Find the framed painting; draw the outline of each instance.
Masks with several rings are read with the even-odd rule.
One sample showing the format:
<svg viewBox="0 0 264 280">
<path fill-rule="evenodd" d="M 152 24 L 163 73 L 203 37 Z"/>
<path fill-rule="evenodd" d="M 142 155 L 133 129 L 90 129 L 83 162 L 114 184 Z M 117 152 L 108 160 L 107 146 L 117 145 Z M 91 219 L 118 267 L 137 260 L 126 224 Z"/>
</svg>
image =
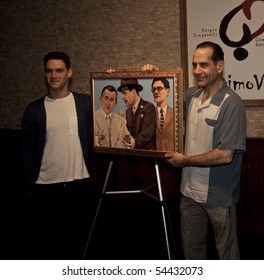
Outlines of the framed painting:
<svg viewBox="0 0 264 280">
<path fill-rule="evenodd" d="M 179 68 L 171 70 L 161 70 L 150 72 L 134 71 L 116 72 L 109 73 L 103 72 L 93 72 L 90 74 L 91 82 L 92 100 L 93 120 L 93 148 L 95 152 L 118 154 L 135 155 L 157 157 L 164 157 L 164 154 L 169 151 L 178 152 L 183 152 L 183 92 L 182 69 Z"/>
</svg>

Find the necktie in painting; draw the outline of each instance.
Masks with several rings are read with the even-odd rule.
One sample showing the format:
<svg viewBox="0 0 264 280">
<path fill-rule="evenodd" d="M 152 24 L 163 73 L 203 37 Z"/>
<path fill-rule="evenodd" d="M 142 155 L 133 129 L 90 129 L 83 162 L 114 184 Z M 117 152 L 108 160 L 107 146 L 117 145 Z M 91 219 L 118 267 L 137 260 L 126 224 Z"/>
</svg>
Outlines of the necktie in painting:
<svg viewBox="0 0 264 280">
<path fill-rule="evenodd" d="M 160 123 L 161 131 L 163 129 L 164 125 L 164 112 L 162 108 L 160 111 Z"/>
<path fill-rule="evenodd" d="M 108 129 L 109 144 L 109 147 L 111 147 L 111 118 L 109 114 L 108 116 L 106 116 L 107 125 Z"/>
</svg>

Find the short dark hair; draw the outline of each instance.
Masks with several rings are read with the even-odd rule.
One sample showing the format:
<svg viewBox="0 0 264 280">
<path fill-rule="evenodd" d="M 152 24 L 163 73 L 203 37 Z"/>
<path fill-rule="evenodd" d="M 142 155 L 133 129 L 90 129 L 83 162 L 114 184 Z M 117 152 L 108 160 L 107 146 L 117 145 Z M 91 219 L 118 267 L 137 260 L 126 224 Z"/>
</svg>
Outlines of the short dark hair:
<svg viewBox="0 0 264 280">
<path fill-rule="evenodd" d="M 50 52 L 45 55 L 44 58 L 44 67 L 46 70 L 46 65 L 49 60 L 53 59 L 57 60 L 61 60 L 64 61 L 65 65 L 68 71 L 69 68 L 71 68 L 71 64 L 69 56 L 66 53 L 58 51 L 53 51 L 55 52 Z"/>
<path fill-rule="evenodd" d="M 162 77 L 158 77 L 154 78 L 152 82 L 151 87 L 153 86 L 154 82 L 159 81 L 161 81 L 166 89 L 170 88 L 170 84 L 168 80 L 166 78 Z"/>
<path fill-rule="evenodd" d="M 211 59 L 216 63 L 219 61 L 223 60 L 224 62 L 224 53 L 220 45 L 217 44 L 213 42 L 209 41 L 206 41 L 201 43 L 196 46 L 196 49 L 203 48 L 208 48 L 206 47 L 212 48 L 213 52 Z"/>
<path fill-rule="evenodd" d="M 103 93 L 106 89 L 110 91 L 111 92 L 115 92 L 116 94 L 116 101 L 118 96 L 117 91 L 115 87 L 111 85 L 108 85 L 104 87 L 101 92 L 101 95 L 102 97 Z"/>
</svg>

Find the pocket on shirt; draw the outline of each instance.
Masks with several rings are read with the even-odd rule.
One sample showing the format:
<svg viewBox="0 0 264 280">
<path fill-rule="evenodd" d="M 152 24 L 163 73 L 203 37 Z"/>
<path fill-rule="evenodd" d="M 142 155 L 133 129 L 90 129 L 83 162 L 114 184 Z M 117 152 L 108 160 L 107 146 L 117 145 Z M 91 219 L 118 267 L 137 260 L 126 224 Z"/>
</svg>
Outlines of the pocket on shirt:
<svg viewBox="0 0 264 280">
<path fill-rule="evenodd" d="M 208 126 L 215 127 L 218 121 L 213 119 L 205 118 L 205 120 Z"/>
<path fill-rule="evenodd" d="M 69 134 L 72 135 L 77 135 L 78 133 L 78 126 L 77 117 L 75 116 L 70 116 L 69 119 Z"/>
</svg>

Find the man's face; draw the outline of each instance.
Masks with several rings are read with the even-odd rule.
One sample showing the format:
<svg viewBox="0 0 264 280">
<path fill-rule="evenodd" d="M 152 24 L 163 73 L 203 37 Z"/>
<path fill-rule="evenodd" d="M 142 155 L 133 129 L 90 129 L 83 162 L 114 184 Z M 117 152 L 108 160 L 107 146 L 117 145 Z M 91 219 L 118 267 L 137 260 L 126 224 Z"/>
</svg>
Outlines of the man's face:
<svg viewBox="0 0 264 280">
<path fill-rule="evenodd" d="M 110 114 L 114 109 L 117 103 L 117 95 L 115 91 L 112 91 L 112 92 L 107 89 L 105 89 L 101 97 L 100 98 L 100 102 L 103 109 L 106 114 Z"/>
<path fill-rule="evenodd" d="M 193 67 L 193 74 L 197 84 L 197 86 L 202 87 L 210 87 L 214 85 L 219 79 L 222 75 L 224 62 L 220 61 L 215 64 L 212 59 L 211 60 L 213 50 L 210 48 L 200 48 L 196 50 L 195 51 L 193 57 L 192 63 Z"/>
<path fill-rule="evenodd" d="M 170 93 L 170 89 L 168 88 L 166 89 L 161 81 L 155 81 L 152 86 L 151 91 L 152 91 L 154 100 L 157 104 L 159 106 L 163 105 L 164 107 L 167 103 L 167 97 L 168 97 Z"/>
<path fill-rule="evenodd" d="M 136 102 L 136 98 L 137 94 L 135 89 L 133 89 L 130 91 L 127 87 L 123 87 L 122 90 L 122 98 L 126 106 L 127 107 L 128 107 L 135 104 Z"/>
<path fill-rule="evenodd" d="M 63 60 L 57 59 L 50 59 L 46 64 L 45 74 L 47 83 L 51 90 L 56 91 L 60 91 L 68 87 L 68 81 L 70 77 L 71 79 L 72 73 L 72 72 L 71 68 L 67 70 L 66 66 Z"/>
</svg>

